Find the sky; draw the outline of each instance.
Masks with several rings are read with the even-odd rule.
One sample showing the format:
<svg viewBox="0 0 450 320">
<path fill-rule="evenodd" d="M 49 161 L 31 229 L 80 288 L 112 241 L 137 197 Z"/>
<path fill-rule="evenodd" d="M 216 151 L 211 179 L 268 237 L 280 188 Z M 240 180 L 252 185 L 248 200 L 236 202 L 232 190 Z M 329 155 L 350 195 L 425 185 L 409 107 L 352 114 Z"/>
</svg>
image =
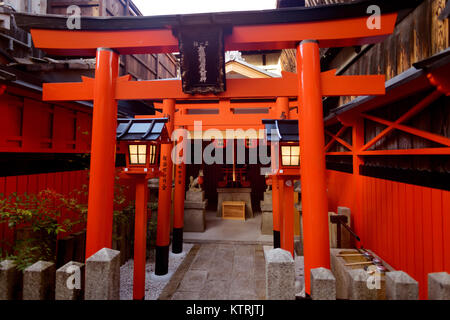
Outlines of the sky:
<svg viewBox="0 0 450 320">
<path fill-rule="evenodd" d="M 144 16 L 155 15 L 177 14 L 196 13 L 230 11 L 264 10 L 265 9 L 275 9 L 276 5 L 276 0 L 133 0 Z"/>
</svg>

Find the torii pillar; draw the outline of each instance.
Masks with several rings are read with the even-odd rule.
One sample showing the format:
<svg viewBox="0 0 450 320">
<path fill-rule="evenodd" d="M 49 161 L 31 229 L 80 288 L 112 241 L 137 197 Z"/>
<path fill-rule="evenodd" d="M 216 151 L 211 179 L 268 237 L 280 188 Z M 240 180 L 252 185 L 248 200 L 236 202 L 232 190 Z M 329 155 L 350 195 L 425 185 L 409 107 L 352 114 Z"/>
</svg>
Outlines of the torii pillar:
<svg viewBox="0 0 450 320">
<path fill-rule="evenodd" d="M 162 174 L 159 181 L 158 209 L 157 224 L 156 254 L 155 259 L 155 275 L 164 275 L 168 273 L 169 256 L 171 211 L 172 187 L 172 171 L 173 164 L 171 156 L 173 143 L 161 145 L 160 164 L 160 170 Z M 174 126 L 175 99 L 163 99 L 163 116 L 168 118 L 169 120 L 166 126 L 168 131 L 169 137 L 171 137 Z"/>
<path fill-rule="evenodd" d="M 86 259 L 103 248 L 111 248 L 112 244 L 113 216 L 113 208 L 115 165 L 116 141 L 117 113 L 117 101 L 115 98 L 115 85 L 118 77 L 119 65 L 119 56 L 114 50 L 103 48 L 98 48 L 96 55 L 96 65 L 93 95 L 93 107 L 92 140 L 90 169 L 87 226 L 86 251 Z"/>
<path fill-rule="evenodd" d="M 271 159 L 272 167 L 272 202 L 273 224 L 273 238 L 274 248 L 281 248 L 281 234 L 283 218 L 283 211 L 284 209 L 282 205 L 283 201 L 283 192 L 281 191 L 285 189 L 279 186 L 284 183 L 275 173 L 279 168 L 280 158 L 277 162 L 279 144 L 275 147 L 272 142 L 271 148 L 272 160 Z M 276 117 L 280 119 L 289 119 L 289 97 L 278 97 L 276 100 Z"/>
<path fill-rule="evenodd" d="M 182 136 L 182 142 L 178 141 L 176 148 L 177 158 L 181 158 L 181 163 L 177 163 L 175 166 L 175 179 L 174 202 L 174 214 L 173 231 L 173 235 L 172 252 L 177 254 L 183 252 L 183 238 L 184 216 L 185 185 L 186 181 L 186 166 L 184 150 L 186 149 L 181 146 L 185 145 L 187 137 Z"/>
<path fill-rule="evenodd" d="M 299 100 L 298 116 L 300 148 L 300 174 L 302 182 L 302 205 L 304 229 L 304 255 L 305 289 L 306 293 L 310 294 L 310 270 L 319 267 L 330 268 L 329 228 L 328 223 L 328 208 L 326 186 L 324 131 L 321 79 L 320 57 L 318 41 L 306 40 L 301 42 L 297 49 L 297 71 L 299 79 Z"/>
</svg>

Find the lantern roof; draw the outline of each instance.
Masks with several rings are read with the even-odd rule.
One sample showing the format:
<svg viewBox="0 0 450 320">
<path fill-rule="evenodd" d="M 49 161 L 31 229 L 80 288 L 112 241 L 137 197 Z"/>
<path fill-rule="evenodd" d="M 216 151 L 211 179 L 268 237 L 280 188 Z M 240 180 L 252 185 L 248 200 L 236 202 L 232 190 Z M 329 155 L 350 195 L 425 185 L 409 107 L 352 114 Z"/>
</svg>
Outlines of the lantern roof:
<svg viewBox="0 0 450 320">
<path fill-rule="evenodd" d="M 261 120 L 265 126 L 265 131 L 267 136 L 267 140 L 270 142 L 276 141 L 283 142 L 299 142 L 298 120 L 269 119 L 268 119 Z"/>
<path fill-rule="evenodd" d="M 166 143 L 170 141 L 167 129 L 165 123 L 168 123 L 168 118 L 122 118 L 118 120 L 118 124 L 116 133 L 117 135 L 117 140 L 122 141 L 151 141 L 155 142 Z"/>
</svg>

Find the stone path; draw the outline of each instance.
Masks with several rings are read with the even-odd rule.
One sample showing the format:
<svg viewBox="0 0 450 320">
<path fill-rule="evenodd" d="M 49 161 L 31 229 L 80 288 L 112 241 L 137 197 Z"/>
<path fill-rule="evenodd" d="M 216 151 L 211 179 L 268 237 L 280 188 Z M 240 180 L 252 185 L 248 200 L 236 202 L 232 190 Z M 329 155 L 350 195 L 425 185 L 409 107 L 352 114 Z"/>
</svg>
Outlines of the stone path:
<svg viewBox="0 0 450 320">
<path fill-rule="evenodd" d="M 195 255 L 188 265 L 184 265 L 183 275 L 179 275 L 178 283 L 172 283 L 173 292 L 167 292 L 159 299 L 186 300 L 265 300 L 265 261 L 263 249 L 261 245 L 227 244 L 198 244 L 199 248 Z"/>
</svg>

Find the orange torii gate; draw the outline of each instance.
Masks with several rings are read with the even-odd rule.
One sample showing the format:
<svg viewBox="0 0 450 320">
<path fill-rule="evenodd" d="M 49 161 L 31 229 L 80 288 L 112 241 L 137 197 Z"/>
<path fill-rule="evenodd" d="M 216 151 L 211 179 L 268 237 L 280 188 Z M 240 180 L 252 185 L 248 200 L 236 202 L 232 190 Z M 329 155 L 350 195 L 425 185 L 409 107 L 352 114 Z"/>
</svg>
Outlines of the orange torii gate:
<svg viewBox="0 0 450 320">
<path fill-rule="evenodd" d="M 401 1 L 378 1 L 382 14 L 379 18 L 379 28 L 368 28 L 367 6 L 375 1 L 354 4 L 336 5 L 314 8 L 299 8 L 236 13 L 204 14 L 180 16 L 116 18 L 94 18 L 81 18 L 81 30 L 66 30 L 66 17 L 52 17 L 53 30 L 48 23 L 38 23 L 38 18 L 27 16 L 35 46 L 52 54 L 92 56 L 97 55 L 95 79 L 84 78 L 80 83 L 43 84 L 43 99 L 47 101 L 90 100 L 94 101 L 86 251 L 87 258 L 104 247 L 111 247 L 113 190 L 116 135 L 117 101 L 124 99 L 163 99 L 163 115 L 169 119 L 167 126 L 170 135 L 174 127 L 174 116 L 176 100 L 215 99 L 225 100 L 235 98 L 297 97 L 300 105 L 298 115 L 299 123 L 304 231 L 305 278 L 306 292 L 310 293 L 310 269 L 320 267 L 329 268 L 330 261 L 325 173 L 324 132 L 322 102 L 323 96 L 358 95 L 384 95 L 384 76 L 336 76 L 335 71 L 321 72 L 319 48 L 352 46 L 378 42 L 393 32 L 397 17 L 397 11 L 406 5 Z M 206 26 L 213 24 L 226 24 L 230 32 L 224 36 L 225 50 L 260 50 L 297 48 L 297 74 L 284 73 L 282 78 L 268 79 L 226 79 L 226 91 L 218 94 L 190 95 L 183 92 L 181 80 L 133 81 L 127 76 L 118 77 L 119 54 L 165 53 L 178 51 L 178 40 L 172 29 L 194 24 Z M 170 145 L 164 145 L 161 151 L 161 159 L 169 159 L 165 164 L 165 182 L 160 183 L 158 218 L 157 254 L 162 262 L 157 264 L 158 274 L 167 272 L 170 232 L 170 209 L 172 170 L 170 159 L 171 149 Z M 143 291 L 135 293 L 134 299 L 141 299 L 145 296 Z"/>
</svg>

